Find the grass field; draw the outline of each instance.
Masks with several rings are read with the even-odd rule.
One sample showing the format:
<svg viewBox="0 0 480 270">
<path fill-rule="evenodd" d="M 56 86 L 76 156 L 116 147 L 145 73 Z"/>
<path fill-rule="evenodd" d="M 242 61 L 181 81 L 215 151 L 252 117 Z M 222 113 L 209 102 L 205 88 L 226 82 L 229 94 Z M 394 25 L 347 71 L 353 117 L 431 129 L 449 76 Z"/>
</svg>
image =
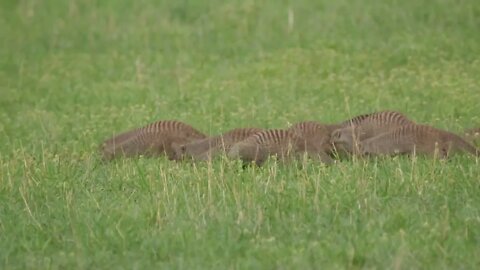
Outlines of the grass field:
<svg viewBox="0 0 480 270">
<path fill-rule="evenodd" d="M 202 1 L 104 0 L 93 1 L 29 0 L 1 0 L 0 11 L 0 269 L 357 269 L 478 269 L 480 265 L 480 160 L 467 156 L 457 156 L 445 163 L 422 157 L 345 161 L 337 166 L 327 167 L 311 162 L 302 169 L 269 161 L 264 167 L 241 170 L 240 163 L 223 159 L 192 165 L 170 162 L 165 159 L 132 159 L 103 164 L 98 161 L 97 144 L 114 133 L 161 119 L 180 119 L 211 135 L 239 126 L 281 128 L 301 119 L 335 123 L 356 114 L 385 109 L 400 110 L 415 120 L 456 132 L 480 125 L 480 1 L 474 0 L 279 1 L 275 0 Z"/>
</svg>

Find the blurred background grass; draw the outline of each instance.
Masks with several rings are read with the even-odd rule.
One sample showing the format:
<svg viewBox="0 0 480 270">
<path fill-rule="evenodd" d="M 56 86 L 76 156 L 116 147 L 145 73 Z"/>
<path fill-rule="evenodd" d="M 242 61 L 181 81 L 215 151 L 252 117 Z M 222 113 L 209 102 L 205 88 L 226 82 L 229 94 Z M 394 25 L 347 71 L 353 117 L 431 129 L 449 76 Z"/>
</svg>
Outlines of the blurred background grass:
<svg viewBox="0 0 480 270">
<path fill-rule="evenodd" d="M 2 126 L 3 134 L 28 141 L 41 139 L 67 143 L 79 139 L 85 144 L 124 129 L 158 119 L 175 118 L 193 123 L 204 131 L 217 132 L 240 125 L 278 127 L 303 119 L 314 119 L 326 122 L 339 121 L 351 115 L 387 108 L 401 110 L 417 120 L 456 130 L 479 123 L 478 114 L 478 83 L 480 46 L 478 33 L 480 6 L 474 1 L 371 1 L 355 3 L 342 1 L 194 1 L 5 1 L 1 12 L 2 52 L 1 63 L 2 93 L 2 113 L 8 122 Z M 43 133 L 33 132 L 42 129 Z"/>
</svg>

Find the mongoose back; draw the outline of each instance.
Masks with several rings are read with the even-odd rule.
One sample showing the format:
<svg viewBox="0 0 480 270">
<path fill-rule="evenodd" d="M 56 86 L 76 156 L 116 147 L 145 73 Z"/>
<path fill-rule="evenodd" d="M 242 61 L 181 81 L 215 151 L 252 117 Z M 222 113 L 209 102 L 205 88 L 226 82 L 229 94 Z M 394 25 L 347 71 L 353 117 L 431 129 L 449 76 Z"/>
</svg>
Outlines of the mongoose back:
<svg viewBox="0 0 480 270">
<path fill-rule="evenodd" d="M 245 139 L 254 134 L 263 130 L 259 128 L 235 128 L 224 133 L 220 135 L 211 137 L 181 145 L 176 144 L 172 145 L 176 153 L 177 159 L 190 158 L 194 160 L 205 160 L 213 158 L 222 152 L 226 153 L 231 149 L 232 145 Z"/>
<path fill-rule="evenodd" d="M 322 151 L 318 152 L 314 147 L 310 146 L 303 136 L 291 130 L 279 129 L 269 129 L 254 134 L 244 140 L 233 145 L 228 154 L 229 158 L 235 159 L 239 158 L 245 163 L 250 163 L 254 162 L 258 166 L 262 165 L 269 156 L 275 156 L 282 161 L 286 161 L 293 157 L 297 157 L 305 153 L 310 157 L 321 161 L 328 164 L 334 161 Z"/>
<path fill-rule="evenodd" d="M 166 154 L 170 160 L 175 158 L 175 154 L 172 148 L 172 143 L 185 143 L 206 138 L 204 134 L 185 123 L 174 120 L 166 120 L 152 123 L 146 126 L 119 134 L 110 139 L 106 140 L 101 146 L 104 159 L 109 160 L 119 156 L 123 156 L 127 157 L 139 155 L 156 156 Z"/>
<path fill-rule="evenodd" d="M 362 141 L 379 135 L 383 133 L 388 132 L 405 125 L 414 124 L 414 122 L 401 113 L 394 111 L 382 111 L 358 116 L 342 123 L 342 127 L 332 132 L 331 138 L 331 142 L 338 151 L 350 153 L 358 154 L 358 143 Z"/>
<path fill-rule="evenodd" d="M 476 156 L 480 156 L 478 150 L 459 136 L 450 132 L 425 125 L 410 124 L 368 139 L 360 143 L 360 151 L 362 154 L 375 155 L 418 154 L 433 156 L 437 156 L 441 158 L 447 158 L 453 154 L 460 152 L 466 152 Z"/>
<path fill-rule="evenodd" d="M 401 113 L 396 111 L 384 110 L 386 111 L 381 111 L 365 114 L 359 115 L 347 120 L 340 123 L 341 127 L 352 126 L 352 125 L 356 126 L 368 119 L 374 119 L 381 122 L 401 124 L 407 124 L 413 122 L 407 117 Z"/>
</svg>

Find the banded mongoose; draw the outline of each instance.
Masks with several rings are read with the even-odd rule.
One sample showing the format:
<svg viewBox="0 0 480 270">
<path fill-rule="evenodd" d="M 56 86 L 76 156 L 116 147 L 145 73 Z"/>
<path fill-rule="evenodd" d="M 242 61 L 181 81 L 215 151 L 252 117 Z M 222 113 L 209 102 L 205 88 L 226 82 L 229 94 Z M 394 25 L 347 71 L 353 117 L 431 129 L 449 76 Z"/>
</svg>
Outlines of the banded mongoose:
<svg viewBox="0 0 480 270">
<path fill-rule="evenodd" d="M 259 166 L 260 166 L 266 161 L 269 156 L 275 156 L 282 161 L 286 161 L 296 157 L 302 156 L 305 154 L 311 158 L 317 159 L 327 164 L 334 162 L 330 157 L 322 151 L 318 151 L 313 147 L 301 136 L 294 131 L 282 129 L 269 129 L 254 134 L 244 140 L 233 145 L 228 153 L 228 157 L 232 159 L 240 159 L 245 163 L 243 164 L 254 163 Z"/>
<path fill-rule="evenodd" d="M 341 123 L 342 127 L 332 132 L 331 138 L 331 142 L 339 152 L 345 152 L 351 154 L 358 154 L 358 143 L 366 139 L 374 137 L 386 132 L 388 132 L 402 126 L 415 123 L 400 112 L 392 111 L 382 111 L 358 116 Z"/>
<path fill-rule="evenodd" d="M 206 138 L 206 135 L 187 124 L 176 120 L 166 120 L 152 123 L 146 126 L 117 135 L 112 138 L 105 141 L 101 146 L 104 159 L 109 160 L 119 156 L 123 156 L 128 157 L 140 155 L 151 156 L 157 156 L 166 154 L 169 159 L 175 159 L 175 153 L 172 147 L 172 143 L 182 144 Z"/>
<path fill-rule="evenodd" d="M 457 135 L 450 132 L 432 127 L 427 125 L 409 124 L 366 140 L 361 142 L 359 146 L 361 154 L 374 155 L 419 154 L 433 156 L 437 156 L 440 158 L 447 158 L 453 154 L 460 152 L 466 152 L 479 157 L 479 151 L 473 146 Z"/>
<path fill-rule="evenodd" d="M 218 155 L 222 153 L 227 153 L 234 144 L 243 140 L 254 134 L 263 130 L 259 128 L 237 128 L 228 131 L 220 135 L 211 137 L 181 145 L 177 144 L 173 144 L 173 147 L 176 153 L 176 159 L 182 159 L 205 160 L 211 159 Z"/>
<path fill-rule="evenodd" d="M 464 136 L 465 140 L 469 142 L 473 145 L 480 145 L 480 128 L 471 128 L 473 129 L 468 129 L 464 132 Z"/>
<path fill-rule="evenodd" d="M 292 125 L 288 130 L 292 131 L 299 135 L 303 137 L 307 143 L 317 151 L 321 151 L 327 154 L 332 154 L 333 150 L 333 147 L 331 143 L 331 136 L 332 132 L 340 127 L 340 125 L 330 124 L 325 124 L 315 121 L 304 121 Z"/>
</svg>

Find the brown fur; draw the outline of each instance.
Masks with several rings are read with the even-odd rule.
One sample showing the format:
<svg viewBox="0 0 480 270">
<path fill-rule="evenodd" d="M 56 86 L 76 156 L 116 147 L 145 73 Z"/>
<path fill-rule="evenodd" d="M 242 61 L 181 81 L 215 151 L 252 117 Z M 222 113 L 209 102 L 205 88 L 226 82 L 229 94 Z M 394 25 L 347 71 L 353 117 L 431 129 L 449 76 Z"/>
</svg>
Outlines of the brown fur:
<svg viewBox="0 0 480 270">
<path fill-rule="evenodd" d="M 393 130 L 405 125 L 412 124 L 415 123 L 401 113 L 393 111 L 382 111 L 369 114 L 361 115 L 341 123 L 342 127 L 332 132 L 331 138 L 331 142 L 338 151 L 352 154 L 358 154 L 358 144 L 365 140 Z"/>
<path fill-rule="evenodd" d="M 403 114 L 399 112 L 395 111 L 385 110 L 386 111 L 371 112 L 373 113 L 364 114 L 356 116 L 341 123 L 339 124 L 344 127 L 347 126 L 358 125 L 368 119 L 377 119 L 383 121 L 393 122 L 402 124 L 407 124 L 412 121 L 411 120 Z"/>
<path fill-rule="evenodd" d="M 339 125 L 323 124 L 319 122 L 313 121 L 304 121 L 292 125 L 288 130 L 295 132 L 297 135 L 301 136 L 305 139 L 307 144 L 314 148 L 315 151 L 322 152 L 330 154 L 333 150 L 332 144 L 330 143 L 331 135 L 333 131 L 339 128 Z"/>
<path fill-rule="evenodd" d="M 190 158 L 194 160 L 206 160 L 211 159 L 218 155 L 222 153 L 226 153 L 231 149 L 232 145 L 245 139 L 254 134 L 263 130 L 259 128 L 237 128 L 226 132 L 220 135 L 207 138 L 182 145 L 174 144 L 173 147 L 176 153 L 177 159 L 181 159 Z"/>
<path fill-rule="evenodd" d="M 471 144 L 479 146 L 480 144 L 480 128 L 471 128 L 473 129 L 469 129 L 464 132 L 464 136 L 465 140 L 471 143 Z"/>
<path fill-rule="evenodd" d="M 157 156 L 166 154 L 169 159 L 175 159 L 175 153 L 172 144 L 175 143 L 182 144 L 205 138 L 205 135 L 189 125 L 179 121 L 171 120 L 154 122 L 146 126 L 119 134 L 103 142 L 101 149 L 104 159 L 109 160 L 119 156 L 123 156 L 127 157 L 140 155 L 151 156 Z"/>
<path fill-rule="evenodd" d="M 441 158 L 447 158 L 452 155 L 461 152 L 466 152 L 478 156 L 479 154 L 478 150 L 459 136 L 450 132 L 425 125 L 420 125 L 410 124 L 368 139 L 360 143 L 360 150 L 362 154 L 376 155 L 419 154 L 433 156 L 437 156 Z"/>
<path fill-rule="evenodd" d="M 298 157 L 304 154 L 312 158 L 317 159 L 325 163 L 329 164 L 333 162 L 331 158 L 323 152 L 319 151 L 300 135 L 292 130 L 275 129 L 271 129 L 256 133 L 244 140 L 233 145 L 233 146 L 228 153 L 229 158 L 235 159 L 239 158 L 245 163 L 254 163 L 261 166 L 269 156 L 275 156 L 282 161 L 286 161 L 294 157 Z"/>
</svg>

